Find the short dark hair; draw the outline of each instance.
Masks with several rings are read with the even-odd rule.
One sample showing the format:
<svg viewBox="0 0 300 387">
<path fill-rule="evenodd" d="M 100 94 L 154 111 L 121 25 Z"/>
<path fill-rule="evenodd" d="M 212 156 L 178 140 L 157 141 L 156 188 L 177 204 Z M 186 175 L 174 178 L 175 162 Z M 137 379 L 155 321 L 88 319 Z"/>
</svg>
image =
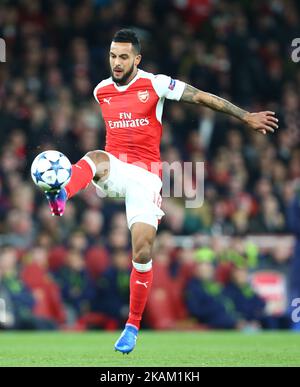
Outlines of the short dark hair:
<svg viewBox="0 0 300 387">
<path fill-rule="evenodd" d="M 134 31 L 129 29 L 122 29 L 118 31 L 117 31 L 114 36 L 112 40 L 114 42 L 119 42 L 132 43 L 133 46 L 138 55 L 139 54 L 141 53 L 141 45 L 140 41 L 138 37 Z"/>
</svg>

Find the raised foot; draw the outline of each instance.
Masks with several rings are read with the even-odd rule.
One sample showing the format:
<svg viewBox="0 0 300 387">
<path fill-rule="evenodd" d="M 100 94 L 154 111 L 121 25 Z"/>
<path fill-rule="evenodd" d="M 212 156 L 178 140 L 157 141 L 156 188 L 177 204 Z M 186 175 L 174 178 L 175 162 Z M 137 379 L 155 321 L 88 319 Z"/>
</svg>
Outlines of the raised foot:
<svg viewBox="0 0 300 387">
<path fill-rule="evenodd" d="M 49 206 L 52 216 L 62 216 L 65 210 L 65 207 L 67 199 L 67 195 L 66 191 L 63 187 L 61 190 L 50 191 L 46 191 L 45 194 L 49 204 Z"/>
</svg>

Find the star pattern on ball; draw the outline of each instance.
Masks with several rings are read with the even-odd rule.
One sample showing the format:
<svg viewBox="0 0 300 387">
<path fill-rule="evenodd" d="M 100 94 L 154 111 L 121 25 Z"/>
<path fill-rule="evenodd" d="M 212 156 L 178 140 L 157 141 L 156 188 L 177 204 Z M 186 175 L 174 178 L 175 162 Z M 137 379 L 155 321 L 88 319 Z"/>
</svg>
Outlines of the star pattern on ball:
<svg viewBox="0 0 300 387">
<path fill-rule="evenodd" d="M 51 168 L 50 169 L 54 170 L 57 175 L 58 170 L 63 169 L 64 169 L 60 164 L 60 160 L 56 160 L 58 161 L 50 161 L 51 165 Z"/>
<path fill-rule="evenodd" d="M 36 170 L 33 175 L 34 175 L 34 176 L 36 180 L 37 184 L 41 181 L 43 181 L 41 174 L 38 170 Z"/>
</svg>

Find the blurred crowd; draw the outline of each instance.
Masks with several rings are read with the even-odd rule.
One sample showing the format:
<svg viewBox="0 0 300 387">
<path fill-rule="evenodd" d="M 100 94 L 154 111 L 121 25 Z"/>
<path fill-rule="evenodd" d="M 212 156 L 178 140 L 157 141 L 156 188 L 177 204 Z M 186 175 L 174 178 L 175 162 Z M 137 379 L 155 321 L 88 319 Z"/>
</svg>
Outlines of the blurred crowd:
<svg viewBox="0 0 300 387">
<path fill-rule="evenodd" d="M 300 228 L 296 214 L 300 214 L 299 193 L 300 162 L 299 109 L 300 67 L 291 61 L 291 41 L 300 35 L 299 2 L 291 0 L 234 1 L 218 0 L 140 0 L 67 0 L 61 1 L 39 0 L 2 0 L 0 6 L 0 37 L 6 41 L 6 62 L 0 64 L 0 297 L 7 299 L 8 327 L 40 329 L 101 327 L 113 330 L 125 321 L 128 309 L 128 290 L 130 262 L 130 240 L 122 200 L 101 199 L 92 186 L 68 203 L 65 215 L 60 219 L 52 218 L 43 196 L 30 181 L 30 165 L 36 154 L 47 149 L 59 149 L 75 162 L 90 150 L 104 148 L 105 132 L 99 108 L 93 97 L 93 88 L 109 74 L 107 53 L 113 34 L 122 27 L 134 28 L 142 40 L 142 68 L 147 71 L 167 74 L 225 98 L 250 111 L 275 110 L 280 122 L 280 129 L 274 135 L 264 136 L 250 131 L 235 120 L 202 107 L 171 102 L 165 103 L 164 128 L 161 147 L 162 159 L 169 162 L 180 161 L 205 162 L 205 201 L 201 208 L 185 209 L 184 198 L 164 198 L 162 208 L 166 214 L 160 226 L 155 254 L 156 275 L 145 324 L 156 329 L 184 326 L 249 329 L 286 327 L 287 302 L 283 300 L 278 312 L 272 303 L 255 293 L 256 281 L 249 282 L 249 276 L 260 270 L 273 270 L 286 280 L 285 289 L 292 283 L 294 296 L 300 296 L 300 241 L 295 250 L 275 248 L 264 251 L 249 247 L 242 237 L 249 234 L 280 234 L 292 232 L 300 239 Z M 209 234 L 212 242 L 208 246 L 178 247 L 173 236 Z M 229 247 L 218 247 L 219 235 L 229 235 L 232 239 Z M 160 309 L 165 312 L 165 319 L 158 319 Z M 193 185 L 195 177 L 187 175 L 186 179 Z M 203 305 L 212 306 L 206 312 Z"/>
</svg>

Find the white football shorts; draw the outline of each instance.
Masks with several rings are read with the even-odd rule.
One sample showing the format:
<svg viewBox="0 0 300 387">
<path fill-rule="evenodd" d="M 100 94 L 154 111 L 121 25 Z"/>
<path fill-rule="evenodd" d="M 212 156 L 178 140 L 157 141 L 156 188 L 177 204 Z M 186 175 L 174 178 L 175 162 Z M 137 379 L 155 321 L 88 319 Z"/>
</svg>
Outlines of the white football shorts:
<svg viewBox="0 0 300 387">
<path fill-rule="evenodd" d="M 129 230 L 133 224 L 137 222 L 142 222 L 151 225 L 157 229 L 159 220 L 164 216 L 164 212 L 160 208 L 162 199 L 160 193 L 162 186 L 162 180 L 155 174 L 150 172 L 145 169 L 138 166 L 121 161 L 113 155 L 104 151 L 100 151 L 109 155 L 110 165 L 109 176 L 103 181 L 97 181 L 93 180 L 93 184 L 108 197 L 125 198 L 126 214 Z"/>
</svg>

